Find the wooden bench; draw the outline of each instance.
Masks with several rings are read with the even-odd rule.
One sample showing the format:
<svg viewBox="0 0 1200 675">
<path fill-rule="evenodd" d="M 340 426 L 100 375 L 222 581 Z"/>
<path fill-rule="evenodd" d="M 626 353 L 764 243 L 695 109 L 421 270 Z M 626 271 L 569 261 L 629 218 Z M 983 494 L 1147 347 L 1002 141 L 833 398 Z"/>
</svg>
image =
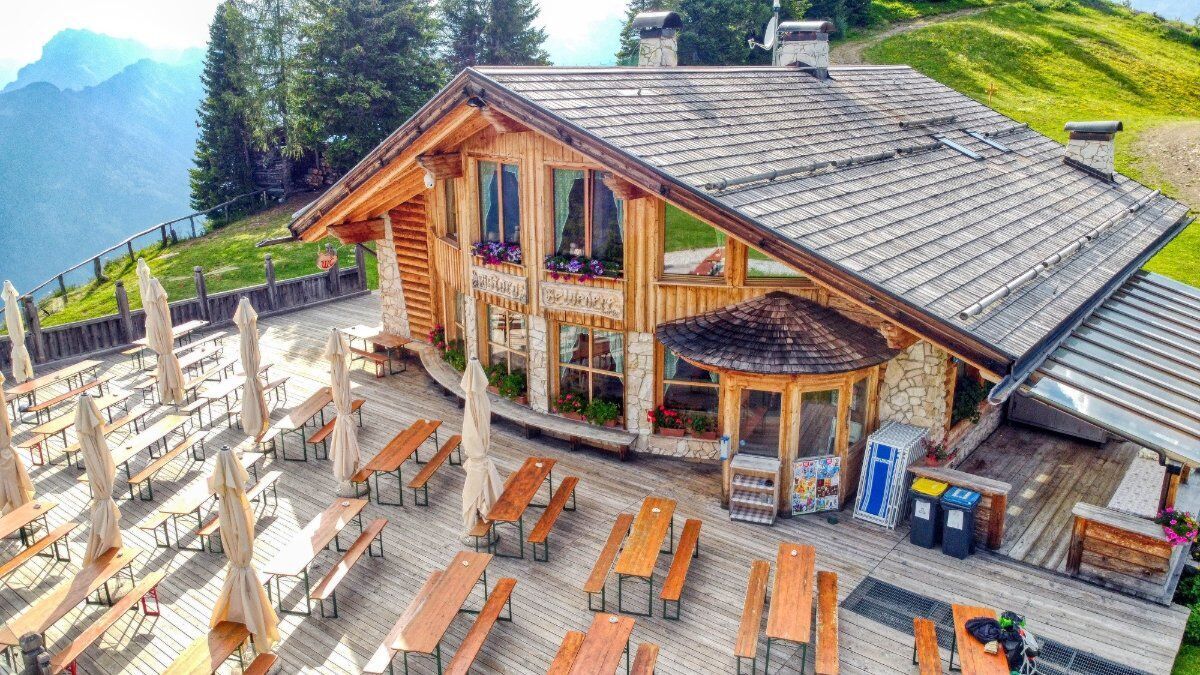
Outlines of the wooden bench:
<svg viewBox="0 0 1200 675">
<path fill-rule="evenodd" d="M 31 464 L 35 466 L 43 466 L 46 462 L 45 453 L 43 447 L 44 442 L 50 437 L 47 434 L 35 433 L 28 438 L 17 444 L 17 448 L 21 450 L 28 450 Z M 36 459 L 34 453 L 35 448 L 37 451 Z"/>
<path fill-rule="evenodd" d="M 370 460 L 349 479 L 353 485 L 366 485 L 365 494 L 370 498 L 370 477 L 375 476 L 375 486 L 376 500 L 379 504 L 403 506 L 403 498 L 402 465 L 412 456 L 418 464 L 424 463 L 420 460 L 419 449 L 431 436 L 437 444 L 437 432 L 441 424 L 441 420 L 418 420 L 395 436 Z M 396 474 L 399 499 L 397 503 L 383 501 L 379 474 L 392 474 Z"/>
<path fill-rule="evenodd" d="M 481 650 L 491 630 L 497 621 L 512 621 L 511 596 L 517 581 L 513 578 L 501 578 L 494 587 L 467 634 L 458 648 L 444 673 L 446 675 L 468 675 L 471 666 Z M 508 610 L 508 616 L 501 616 L 506 606 Z"/>
<path fill-rule="evenodd" d="M 389 354 L 378 352 L 373 352 L 357 348 L 351 348 L 350 350 L 354 358 L 360 358 L 369 361 L 374 365 L 377 379 L 383 377 L 391 372 L 391 358 Z M 387 370 L 385 373 L 385 366 Z"/>
<path fill-rule="evenodd" d="M 204 432 L 194 432 L 177 445 L 149 463 L 145 468 L 127 479 L 130 495 L 130 499 L 134 499 L 134 490 L 137 486 L 137 496 L 144 501 L 153 501 L 152 478 L 174 459 L 188 450 L 192 450 L 192 457 L 195 461 L 203 462 L 205 458 L 205 453 L 203 449 Z M 200 450 L 197 455 L 196 448 Z"/>
<path fill-rule="evenodd" d="M 70 550 L 63 539 L 74 530 L 78 523 L 71 521 L 63 524 L 54 529 L 19 552 L 9 560 L 0 565 L 0 579 L 2 579 L 48 548 L 52 548 L 53 557 L 59 561 L 70 561 Z M 59 553 L 59 546 L 60 542 L 66 552 L 65 556 Z"/>
<path fill-rule="evenodd" d="M 183 372 L 187 373 L 193 370 L 202 370 L 204 362 L 210 358 L 220 359 L 221 349 L 217 348 L 207 348 L 196 349 L 182 356 L 177 358 L 180 367 Z"/>
<path fill-rule="evenodd" d="M 606 585 L 608 574 L 614 563 L 618 552 L 634 520 L 633 514 L 622 513 L 617 516 L 616 521 L 583 588 L 588 595 L 588 606 L 590 611 L 605 611 L 606 605 Z M 601 598 L 601 608 L 597 609 L 593 605 L 593 599 L 597 593 Z"/>
<path fill-rule="evenodd" d="M 243 675 L 268 675 L 271 669 L 277 662 L 278 658 L 275 654 L 269 653 L 263 653 L 256 656 L 249 666 L 243 671 Z"/>
<path fill-rule="evenodd" d="M 337 587 L 366 551 L 368 557 L 383 557 L 383 531 L 388 522 L 386 518 L 378 518 L 371 522 L 345 552 L 337 564 L 333 566 L 319 582 L 310 594 L 310 599 L 320 601 L 321 617 L 335 618 L 338 616 L 336 596 Z M 326 615 L 324 606 L 325 600 L 330 600 L 332 605 L 332 614 Z M 373 553 L 372 546 L 377 540 L 379 544 L 379 552 L 378 556 Z"/>
<path fill-rule="evenodd" d="M 328 421 L 310 436 L 306 440 L 307 444 L 315 445 L 320 444 L 325 452 L 325 457 L 317 456 L 317 459 L 328 459 L 328 438 L 333 432 L 335 425 L 337 416 L 333 415 Z M 365 399 L 354 399 L 351 405 L 351 414 L 357 413 L 359 426 L 362 427 L 362 414 L 361 410 L 366 401 Z"/>
<path fill-rule="evenodd" d="M 755 673 L 757 666 L 757 652 L 768 579 L 770 575 L 770 563 L 765 560 L 755 560 L 751 564 L 746 595 L 734 649 L 738 675 L 742 674 L 742 662 L 748 658 L 751 662 L 751 674 Z"/>
<path fill-rule="evenodd" d="M 263 475 L 246 493 L 247 499 L 254 502 L 261 496 L 266 504 L 266 490 L 270 488 L 276 507 L 278 503 L 276 483 L 283 476 L 282 471 L 273 470 Z M 218 549 L 212 545 L 220 539 L 214 536 L 220 531 L 219 516 L 215 514 L 196 531 L 206 549 L 216 553 Z"/>
<path fill-rule="evenodd" d="M 52 407 L 69 400 L 75 399 L 80 395 L 97 387 L 102 395 L 105 386 L 112 377 L 105 375 L 80 385 L 44 401 L 31 405 L 24 409 L 24 412 L 34 412 L 36 420 L 40 423 L 43 411 L 47 416 L 48 420 L 50 416 L 49 412 Z"/>
<path fill-rule="evenodd" d="M 242 622 L 224 621 L 219 623 L 206 634 L 195 639 L 174 661 L 163 673 L 163 675 L 193 675 L 197 673 L 214 673 L 236 651 L 240 660 L 244 663 L 243 646 L 251 636 L 247 628 Z"/>
<path fill-rule="evenodd" d="M 927 618 L 914 617 L 914 646 L 912 663 L 918 665 L 919 675 L 941 675 L 942 669 L 935 625 L 933 621 Z"/>
<path fill-rule="evenodd" d="M 157 595 L 157 586 L 165 576 L 165 572 L 157 571 L 148 575 L 139 582 L 125 595 L 114 603 L 99 619 L 91 620 L 81 634 L 51 658 L 51 667 L 49 672 L 53 675 L 66 670 L 76 675 L 77 670 L 76 660 L 110 628 L 137 604 L 141 605 L 142 612 L 147 616 L 156 616 L 160 614 Z M 147 598 L 154 599 L 154 610 L 150 609 Z"/>
<path fill-rule="evenodd" d="M 815 644 L 816 648 L 815 665 L 815 675 L 838 675 L 839 671 L 838 601 L 837 574 L 830 571 L 817 571 L 817 620 Z"/>
<path fill-rule="evenodd" d="M 577 476 L 567 476 L 562 481 L 528 536 L 527 541 L 532 545 L 534 561 L 549 562 L 550 550 L 549 535 L 557 519 L 564 510 L 571 511 L 575 510 L 575 488 L 579 481 Z M 542 547 L 542 557 L 538 555 L 538 545 Z M 571 506 L 567 506 L 569 499 Z"/>
<path fill-rule="evenodd" d="M 272 396 L 274 396 L 274 407 L 279 408 L 287 402 L 287 394 L 286 385 L 288 380 L 288 376 L 284 376 L 275 380 L 269 381 L 264 385 L 264 396 L 270 405 Z"/>
<path fill-rule="evenodd" d="M 126 414 L 109 424 L 103 425 L 102 430 L 106 437 L 113 431 L 117 430 L 132 424 L 135 433 L 139 431 L 138 425 L 146 415 L 150 412 L 151 408 L 147 406 L 137 406 Z M 68 464 L 72 464 L 72 455 L 81 452 L 81 446 L 78 440 L 64 448 L 64 452 L 66 456 Z M 76 463 L 75 466 L 80 467 Z"/>
<path fill-rule="evenodd" d="M 638 646 L 631 670 L 631 675 L 654 675 L 656 662 L 659 652 L 659 645 L 652 643 L 642 643 Z"/>
<path fill-rule="evenodd" d="M 579 631 L 568 631 L 565 636 L 548 670 L 546 675 L 567 675 L 579 652 L 586 637 L 584 633 Z"/>
<path fill-rule="evenodd" d="M 681 534 L 660 596 L 663 606 L 663 618 L 679 620 L 681 611 L 681 598 L 692 559 L 699 556 L 699 538 L 701 527 L 701 521 L 697 519 L 687 519 Z M 676 611 L 673 616 L 668 613 L 668 603 L 674 603 Z"/>
<path fill-rule="evenodd" d="M 412 618 L 420 609 L 436 587 L 443 571 L 433 571 L 427 580 L 418 591 L 415 597 L 387 634 L 364 668 L 362 673 L 374 675 L 381 675 L 391 670 L 391 662 L 397 652 L 392 646 L 408 626 Z"/>
<path fill-rule="evenodd" d="M 413 490 L 414 503 L 419 506 L 428 506 L 428 482 L 437 470 L 449 459 L 450 466 L 462 465 L 461 448 L 461 435 L 455 434 L 448 439 L 437 452 L 408 484 Z M 458 457 L 457 461 L 453 458 L 456 453 Z"/>
</svg>

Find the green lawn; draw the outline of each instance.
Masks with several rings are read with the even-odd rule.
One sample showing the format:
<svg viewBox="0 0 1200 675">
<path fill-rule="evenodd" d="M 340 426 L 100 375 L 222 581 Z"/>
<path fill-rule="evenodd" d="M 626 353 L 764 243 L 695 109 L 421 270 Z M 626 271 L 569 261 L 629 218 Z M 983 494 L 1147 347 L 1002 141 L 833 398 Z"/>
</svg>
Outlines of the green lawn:
<svg viewBox="0 0 1200 675">
<path fill-rule="evenodd" d="M 1181 648 L 1176 660 L 1172 671 L 1172 675 L 1200 675 L 1200 646 L 1184 644 Z"/>
<path fill-rule="evenodd" d="M 1115 6 L 1080 6 L 1065 0 L 997 6 L 984 12 L 888 38 L 867 49 L 865 56 L 871 63 L 904 63 L 1062 142 L 1067 138 L 1062 125 L 1069 120 L 1120 119 L 1126 128 L 1117 138 L 1117 169 L 1128 175 L 1142 179 L 1130 149 L 1140 132 L 1160 124 L 1200 117 L 1200 101 L 1195 84 L 1200 80 L 1200 39 L 1195 31 Z M 1200 231 L 1194 226 L 1151 263 L 1150 268 L 1200 286 Z M 1173 195 L 1173 187 L 1165 184 L 1156 186 Z"/>
<path fill-rule="evenodd" d="M 277 281 L 317 273 L 316 253 L 328 240 L 317 243 L 290 243 L 255 249 L 255 243 L 266 238 L 286 235 L 285 227 L 290 215 L 303 203 L 294 201 L 259 214 L 242 219 L 200 237 L 167 247 L 156 245 L 139 252 L 163 284 L 171 301 L 195 297 L 194 267 L 200 266 L 204 269 L 208 294 L 212 294 L 264 283 L 264 256 L 269 253 L 274 263 Z M 114 282 L 119 279 L 124 282 L 132 310 L 142 306 L 137 288 L 135 264 L 126 257 L 106 265 L 105 276 L 110 280 L 70 290 L 66 303 L 58 297 L 43 304 L 52 314 L 43 317 L 42 326 L 51 326 L 116 313 Z M 354 264 L 354 246 L 336 246 L 342 267 Z M 373 257 L 367 254 L 368 283 L 373 288 L 377 286 L 377 271 Z"/>
</svg>

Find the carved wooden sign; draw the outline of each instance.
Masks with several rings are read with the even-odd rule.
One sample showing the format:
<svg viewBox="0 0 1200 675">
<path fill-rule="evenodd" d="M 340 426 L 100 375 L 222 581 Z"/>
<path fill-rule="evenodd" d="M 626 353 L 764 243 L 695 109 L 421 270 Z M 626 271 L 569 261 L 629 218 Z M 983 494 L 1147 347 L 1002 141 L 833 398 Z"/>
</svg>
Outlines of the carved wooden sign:
<svg viewBox="0 0 1200 675">
<path fill-rule="evenodd" d="M 571 284 L 545 281 L 540 284 L 541 303 L 544 309 L 589 314 L 619 320 L 624 319 L 624 303 L 623 290 L 600 288 Z"/>
<path fill-rule="evenodd" d="M 471 287 L 473 291 L 479 291 L 515 301 L 524 304 L 528 302 L 528 283 L 525 277 L 507 273 L 491 268 L 471 265 Z"/>
</svg>

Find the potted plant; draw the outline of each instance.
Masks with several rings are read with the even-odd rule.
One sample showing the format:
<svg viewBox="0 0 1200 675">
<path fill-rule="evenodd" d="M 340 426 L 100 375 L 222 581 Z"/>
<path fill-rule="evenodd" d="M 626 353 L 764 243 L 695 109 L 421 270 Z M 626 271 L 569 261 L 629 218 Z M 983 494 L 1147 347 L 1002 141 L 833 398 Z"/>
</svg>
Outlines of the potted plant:
<svg viewBox="0 0 1200 675">
<path fill-rule="evenodd" d="M 449 346 L 447 343 L 445 330 L 444 326 L 436 325 L 429 334 L 430 343 L 439 353 L 444 354 Z"/>
<path fill-rule="evenodd" d="M 521 265 L 523 258 L 520 243 L 490 242 L 477 242 L 472 245 L 472 254 L 481 259 L 485 265 L 494 266 L 505 264 Z"/>
<path fill-rule="evenodd" d="M 677 411 L 661 405 L 646 414 L 656 433 L 666 436 L 680 437 L 684 435 L 687 419 Z"/>
<path fill-rule="evenodd" d="M 583 413 L 585 418 L 593 424 L 600 426 L 615 427 L 620 416 L 620 408 L 618 404 L 614 402 L 601 399 L 593 399 L 586 407 Z"/>
<path fill-rule="evenodd" d="M 496 394 L 500 393 L 499 388 L 501 381 L 507 374 L 505 365 L 499 363 L 489 364 L 485 369 L 488 384 L 487 389 L 489 393 Z"/>
<path fill-rule="evenodd" d="M 944 441 L 933 442 L 926 438 L 922 440 L 922 445 L 925 451 L 925 463 L 929 466 L 937 466 L 949 458 L 950 454 L 947 449 Z"/>
<path fill-rule="evenodd" d="M 688 422 L 688 426 L 693 436 L 702 440 L 716 440 L 717 434 L 715 420 L 707 415 L 694 415 L 689 418 Z"/>
<path fill-rule="evenodd" d="M 578 421 L 583 419 L 582 412 L 585 406 L 585 396 L 579 393 L 571 392 L 563 392 L 558 395 L 555 402 L 555 410 L 561 415 L 569 419 Z"/>
<path fill-rule="evenodd" d="M 514 370 L 513 372 L 506 374 L 500 379 L 498 387 L 499 394 L 504 397 L 514 401 L 521 405 L 528 405 L 528 400 L 526 395 L 527 381 L 525 373 L 519 370 Z"/>
<path fill-rule="evenodd" d="M 1195 543 L 1200 535 L 1200 525 L 1191 513 L 1183 511 L 1177 511 L 1172 507 L 1167 507 L 1156 517 L 1154 522 L 1162 526 L 1165 535 L 1169 543 L 1173 545 L 1189 545 Z"/>
<path fill-rule="evenodd" d="M 462 340 L 455 340 L 450 342 L 442 354 L 442 358 L 457 371 L 462 372 L 465 370 L 467 361 L 464 344 Z"/>
</svg>

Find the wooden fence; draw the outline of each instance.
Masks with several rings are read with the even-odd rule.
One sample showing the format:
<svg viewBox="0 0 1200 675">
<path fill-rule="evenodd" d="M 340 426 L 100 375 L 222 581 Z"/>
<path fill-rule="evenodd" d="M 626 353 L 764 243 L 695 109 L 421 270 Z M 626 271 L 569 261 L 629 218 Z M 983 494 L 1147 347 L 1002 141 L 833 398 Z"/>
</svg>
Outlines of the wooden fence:
<svg viewBox="0 0 1200 675">
<path fill-rule="evenodd" d="M 208 321 L 213 327 L 231 323 L 241 297 L 247 297 L 262 317 L 304 308 L 331 300 L 358 295 L 368 291 L 365 255 L 366 249 L 361 245 L 356 245 L 354 267 L 343 267 L 336 262 L 328 271 L 276 282 L 274 266 L 270 254 L 265 255 L 263 284 L 208 295 L 202 267 L 194 268 L 197 296 L 169 304 L 172 320 L 176 325 L 195 319 Z M 26 331 L 26 346 L 36 364 L 66 360 L 116 350 L 145 335 L 145 313 L 140 309 L 131 311 L 123 282 L 117 281 L 114 288 L 119 313 L 46 328 L 40 326 L 37 305 L 31 296 L 22 297 Z M 11 341 L 6 335 L 0 338 L 0 369 L 10 370 Z"/>
</svg>

